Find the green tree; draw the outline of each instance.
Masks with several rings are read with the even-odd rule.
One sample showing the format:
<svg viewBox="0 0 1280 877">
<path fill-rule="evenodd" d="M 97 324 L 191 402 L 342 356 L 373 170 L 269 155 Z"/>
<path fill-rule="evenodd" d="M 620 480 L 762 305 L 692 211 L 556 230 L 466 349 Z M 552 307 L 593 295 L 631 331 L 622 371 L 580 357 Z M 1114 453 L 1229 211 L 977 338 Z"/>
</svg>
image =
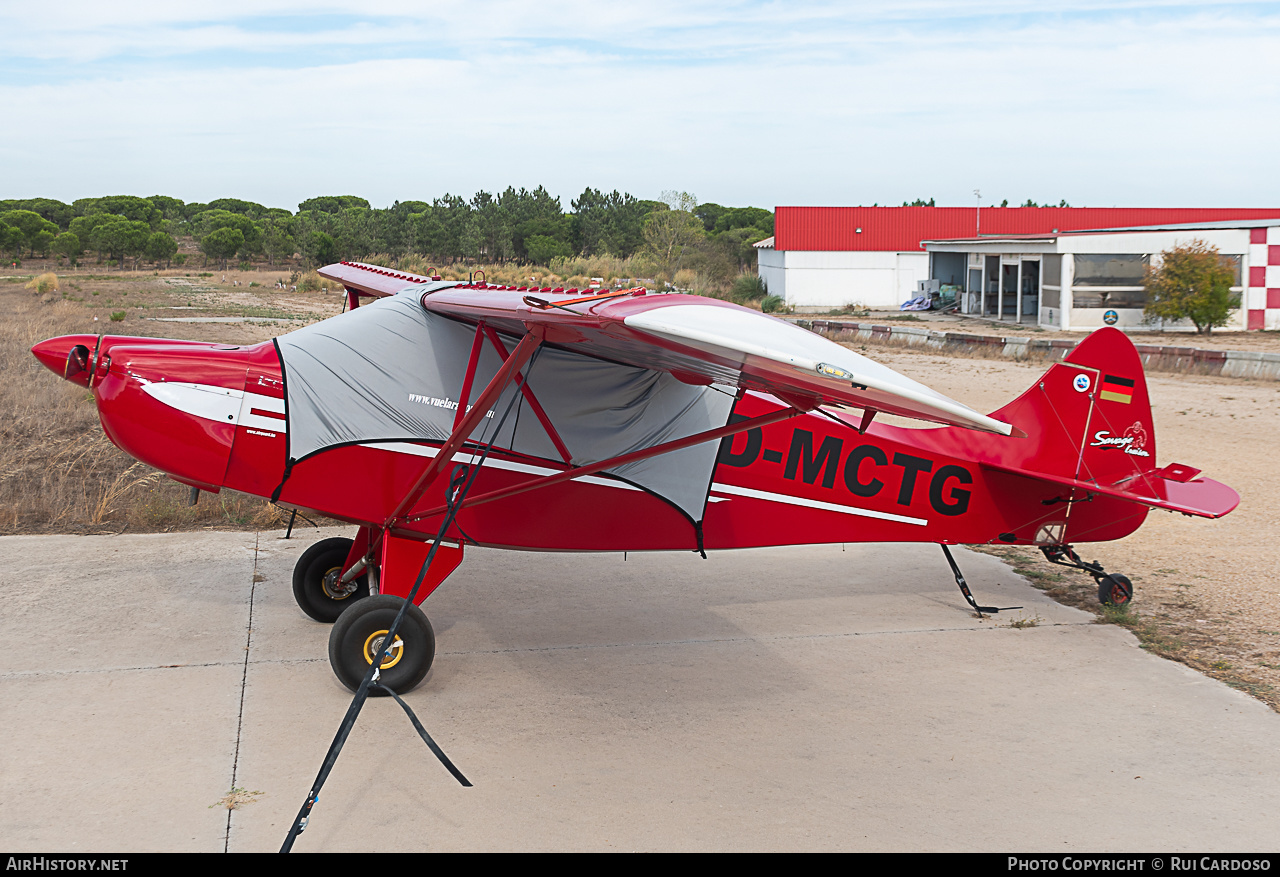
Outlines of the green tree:
<svg viewBox="0 0 1280 877">
<path fill-rule="evenodd" d="M 7 253 L 14 258 L 20 257 L 24 239 L 21 229 L 4 223 L 3 217 L 0 217 L 0 249 Z"/>
<path fill-rule="evenodd" d="M 34 251 L 38 244 L 44 240 L 38 237 L 43 232 L 49 232 L 55 236 L 59 231 L 58 226 L 33 211 L 23 209 L 6 211 L 0 215 L 0 221 L 11 227 L 20 229 L 23 237 L 23 242 L 29 250 Z"/>
<path fill-rule="evenodd" d="M 534 234 L 524 240 L 527 256 L 532 263 L 538 265 L 548 265 L 555 256 L 568 257 L 573 253 L 569 244 L 550 236 Z"/>
<path fill-rule="evenodd" d="M 155 228 L 163 218 L 163 212 L 148 199 L 135 196 L 120 195 L 81 199 L 74 202 L 72 206 L 78 214 L 82 216 L 98 213 L 106 213 L 120 215 L 132 221 L 146 222 L 150 227 Z"/>
<path fill-rule="evenodd" d="M 474 258 L 484 257 L 487 261 L 500 263 L 508 260 L 514 255 L 513 236 L 509 214 L 494 197 L 482 190 L 477 192 L 471 201 L 471 217 L 474 223 L 475 233 L 479 239 L 479 247 L 472 252 L 470 231 L 466 232 L 468 244 L 468 255 Z"/>
<path fill-rule="evenodd" d="M 308 211 L 336 214 L 346 209 L 353 208 L 370 209 L 370 204 L 366 199 L 356 196 L 321 196 L 303 201 L 298 206 L 299 212 Z"/>
<path fill-rule="evenodd" d="M 1174 320 L 1190 319 L 1199 334 L 1210 334 L 1213 328 L 1226 325 L 1230 318 L 1230 312 L 1239 306 L 1239 296 L 1230 292 L 1235 280 L 1235 269 L 1220 256 L 1218 250 L 1204 241 L 1197 239 L 1162 253 L 1160 267 L 1148 266 L 1143 283 L 1146 293 L 1145 316 L 1149 319 Z"/>
<path fill-rule="evenodd" d="M 96 234 L 96 230 L 100 227 L 116 221 L 126 221 L 125 217 L 112 214 L 98 213 L 77 217 L 72 220 L 69 226 L 69 232 L 76 235 L 83 246 L 97 250 L 99 260 L 103 258 L 104 251 L 103 246 L 104 240 L 101 235 Z"/>
<path fill-rule="evenodd" d="M 269 264 L 274 266 L 277 258 L 287 258 L 294 253 L 295 245 L 295 238 L 289 234 L 290 222 L 273 217 L 269 217 L 263 221 L 264 230 L 262 240 L 264 249 L 268 257 Z"/>
<path fill-rule="evenodd" d="M 264 205 L 239 199 L 230 198 L 215 199 L 207 204 L 207 210 L 221 210 L 246 216 L 255 219 L 259 219 L 266 214 L 267 209 Z"/>
<path fill-rule="evenodd" d="M 70 265 L 74 267 L 77 265 L 79 256 L 83 253 L 83 248 L 77 235 L 70 232 L 64 232 L 55 238 L 51 247 L 53 251 L 66 257 Z"/>
<path fill-rule="evenodd" d="M 697 206 L 696 198 L 689 193 L 669 191 L 663 193 L 662 199 L 669 209 L 650 212 L 644 226 L 644 237 L 648 250 L 671 278 L 680 270 L 685 255 L 705 237 L 704 224 L 692 213 Z"/>
<path fill-rule="evenodd" d="M 5 200 L 0 201 L 0 213 L 12 210 L 22 210 L 31 211 L 56 224 L 59 228 L 64 229 L 76 214 L 72 206 L 53 199 L 41 198 Z"/>
<path fill-rule="evenodd" d="M 111 214 L 100 214 L 104 218 L 88 231 L 86 241 L 100 254 L 116 260 L 123 266 L 123 261 L 126 256 L 134 256 L 135 264 L 145 248 L 147 239 L 151 233 L 150 227 L 145 221 L 128 219 L 122 216 Z M 73 233 L 80 235 L 82 230 L 77 226 L 77 221 L 72 221 Z"/>
<path fill-rule="evenodd" d="M 595 189 L 588 188 L 573 203 L 572 239 L 581 255 L 609 254 L 624 258 L 632 256 L 645 244 L 643 224 L 650 213 L 661 206 L 658 202 L 640 201 L 629 194 L 614 191 L 607 195 Z"/>
<path fill-rule="evenodd" d="M 153 233 L 148 237 L 145 248 L 145 254 L 147 258 L 158 266 L 161 261 L 166 262 L 166 267 L 179 248 L 176 240 L 170 235 L 159 231 Z"/>
<path fill-rule="evenodd" d="M 47 259 L 52 244 L 56 237 L 55 231 L 44 229 L 37 233 L 33 242 L 32 249 L 33 254 L 39 252 Z"/>
<path fill-rule="evenodd" d="M 164 219 L 172 221 L 180 221 L 186 218 L 184 201 L 170 196 L 154 195 L 147 198 L 163 215 Z"/>
<path fill-rule="evenodd" d="M 758 240 L 774 234 L 774 219 L 773 212 L 764 208 L 750 207 L 742 208 L 723 208 L 715 224 L 713 231 L 716 235 L 742 228 L 750 228 L 757 229 L 759 234 Z"/>
<path fill-rule="evenodd" d="M 332 237 L 323 231 L 313 230 L 305 237 L 302 249 L 303 254 L 309 263 L 315 266 L 330 264 L 337 261 L 337 248 Z"/>
<path fill-rule="evenodd" d="M 205 235 L 200 244 L 201 250 L 207 257 L 221 262 L 223 270 L 226 270 L 227 260 L 236 254 L 245 243 L 243 233 L 237 228 L 227 226 L 216 229 Z"/>
<path fill-rule="evenodd" d="M 242 247 L 246 254 L 252 256 L 261 251 L 262 241 L 262 227 L 247 216 L 221 209 L 211 208 L 196 215 L 190 220 L 198 230 L 198 236 L 202 238 L 213 231 L 224 228 L 234 228 L 240 232 L 243 240 Z"/>
</svg>

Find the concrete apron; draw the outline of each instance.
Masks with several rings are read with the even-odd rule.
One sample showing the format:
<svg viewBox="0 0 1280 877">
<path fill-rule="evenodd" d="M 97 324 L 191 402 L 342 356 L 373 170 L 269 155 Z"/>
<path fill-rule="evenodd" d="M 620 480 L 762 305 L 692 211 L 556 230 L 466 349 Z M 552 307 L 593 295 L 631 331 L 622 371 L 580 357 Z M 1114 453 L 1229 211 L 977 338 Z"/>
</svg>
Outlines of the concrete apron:
<svg viewBox="0 0 1280 877">
<path fill-rule="evenodd" d="M 393 701 L 367 705 L 296 849 L 301 850 L 711 850 L 1274 851 L 1280 844 L 1280 717 L 1241 693 L 1142 651 L 1129 633 L 1052 603 L 990 556 L 956 552 L 980 603 L 1027 608 L 980 621 L 966 608 L 937 546 L 835 545 L 711 554 L 555 555 L 469 550 L 462 568 L 425 604 L 439 641 L 434 670 L 406 699 L 476 788 L 463 789 L 437 764 Z M 327 666 L 327 628 L 297 610 L 289 587 L 293 562 L 315 539 L 343 532 L 306 530 L 283 542 L 279 532 L 0 538 L 5 612 L 0 615 L 0 846 L 11 851 L 275 851 L 307 792 L 350 699 Z M 214 805 L 234 786 L 260 795 L 234 812 Z"/>
</svg>

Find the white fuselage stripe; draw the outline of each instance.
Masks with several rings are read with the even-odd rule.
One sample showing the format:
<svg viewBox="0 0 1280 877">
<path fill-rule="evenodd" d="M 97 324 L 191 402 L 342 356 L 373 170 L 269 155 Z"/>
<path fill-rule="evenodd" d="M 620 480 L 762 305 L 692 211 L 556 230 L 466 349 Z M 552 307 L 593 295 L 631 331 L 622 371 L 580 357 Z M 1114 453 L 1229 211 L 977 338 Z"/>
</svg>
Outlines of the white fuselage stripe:
<svg viewBox="0 0 1280 877">
<path fill-rule="evenodd" d="M 925 519 L 853 507 L 832 503 L 724 484 L 716 482 L 712 486 L 712 491 L 789 505 L 813 508 L 856 516 L 867 517 L 922 526 L 928 523 Z"/>
<path fill-rule="evenodd" d="M 156 400 L 181 412 L 210 421 L 281 433 L 286 431 L 284 400 L 241 390 L 195 383 L 163 381 L 146 381 L 142 383 L 142 390 Z M 251 413 L 255 408 L 261 411 L 277 413 L 283 417 L 279 419 Z"/>
<path fill-rule="evenodd" d="M 362 447 L 385 450 L 396 453 L 433 458 L 439 453 L 437 448 L 400 442 L 388 443 L 362 443 Z M 534 475 L 551 475 L 560 474 L 561 470 L 499 459 L 490 456 L 483 465 L 500 469 Z M 639 490 L 639 488 L 618 480 L 593 476 L 580 476 L 573 481 L 627 490 Z M 479 455 L 468 452 L 459 452 L 455 457 L 457 461 L 473 465 L 479 461 Z"/>
</svg>

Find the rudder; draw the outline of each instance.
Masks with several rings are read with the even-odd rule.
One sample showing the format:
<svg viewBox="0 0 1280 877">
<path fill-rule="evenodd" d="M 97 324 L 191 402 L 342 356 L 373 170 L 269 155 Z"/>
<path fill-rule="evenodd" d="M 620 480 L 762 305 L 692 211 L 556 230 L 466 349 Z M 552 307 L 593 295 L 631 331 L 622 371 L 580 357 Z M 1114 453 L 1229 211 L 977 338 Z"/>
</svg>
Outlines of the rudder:
<svg viewBox="0 0 1280 877">
<path fill-rule="evenodd" d="M 1002 464 L 1097 484 L 1114 485 L 1155 468 L 1156 444 L 1149 397 L 1140 355 L 1127 336 L 1112 327 L 1090 333 L 1061 363 L 1055 363 L 1029 391 L 991 415 L 1019 427 L 1028 434 L 1028 441 L 1008 443 Z"/>
</svg>

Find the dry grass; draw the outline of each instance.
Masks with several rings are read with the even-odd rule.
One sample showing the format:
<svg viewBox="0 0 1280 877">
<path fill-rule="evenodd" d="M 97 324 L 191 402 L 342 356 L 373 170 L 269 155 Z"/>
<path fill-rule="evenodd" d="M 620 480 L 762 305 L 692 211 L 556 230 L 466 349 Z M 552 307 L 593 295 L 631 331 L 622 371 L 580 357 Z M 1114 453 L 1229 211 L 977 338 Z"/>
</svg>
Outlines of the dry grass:
<svg viewBox="0 0 1280 877">
<path fill-rule="evenodd" d="M 1057 602 L 1095 614 L 1098 623 L 1114 624 L 1132 631 L 1143 649 L 1170 660 L 1177 661 L 1255 697 L 1280 712 L 1280 693 L 1268 678 L 1268 674 L 1258 672 L 1248 661 L 1232 661 L 1240 644 L 1227 637 L 1165 611 L 1130 604 L 1122 607 L 1105 606 L 1098 602 L 1096 585 L 1087 573 L 1048 565 L 1037 549 L 1020 546 L 974 545 L 972 549 L 997 556 L 1010 565 L 1014 571 Z"/>
<path fill-rule="evenodd" d="M 31 289 L 40 294 L 59 291 L 59 280 L 56 274 L 51 272 L 46 272 L 35 277 L 25 285 L 27 289 Z"/>
<path fill-rule="evenodd" d="M 28 349 L 45 338 L 89 330 L 84 309 L 62 300 L 47 304 L 12 287 L 0 290 L 0 304 L 7 318 L 0 322 L 0 363 L 5 379 L 0 382 L 0 534 L 153 531 L 219 526 L 267 526 L 280 523 L 280 512 L 261 500 L 230 492 L 203 497 L 194 508 L 187 505 L 189 490 L 120 452 L 103 434 L 90 391 L 57 378 L 34 359 Z"/>
<path fill-rule="evenodd" d="M 318 292 L 322 290 L 335 289 L 340 288 L 342 285 L 323 277 L 316 271 L 313 270 L 302 275 L 297 282 L 297 290 L 300 292 Z"/>
</svg>

